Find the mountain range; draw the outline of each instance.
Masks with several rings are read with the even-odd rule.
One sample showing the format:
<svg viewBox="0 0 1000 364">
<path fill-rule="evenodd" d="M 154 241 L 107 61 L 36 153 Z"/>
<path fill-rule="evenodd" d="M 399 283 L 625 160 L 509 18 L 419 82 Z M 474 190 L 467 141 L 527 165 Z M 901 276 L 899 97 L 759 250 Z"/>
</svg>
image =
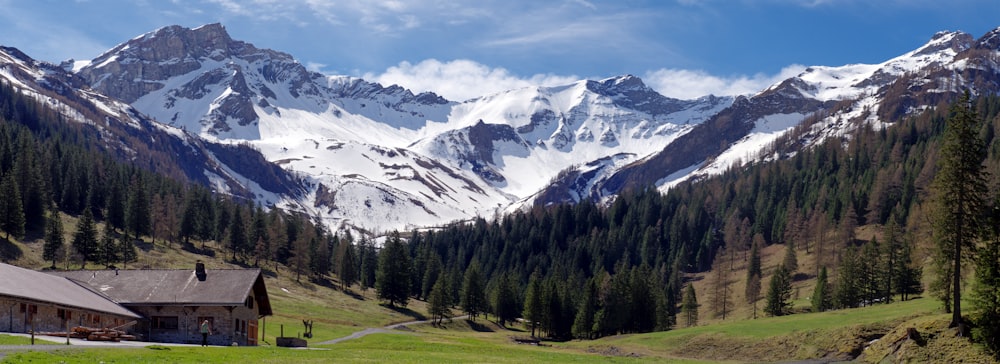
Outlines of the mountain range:
<svg viewBox="0 0 1000 364">
<path fill-rule="evenodd" d="M 299 211 L 322 220 L 333 229 L 379 232 L 433 226 L 480 216 L 490 217 L 527 206 L 612 198 L 623 190 L 653 186 L 662 190 L 746 164 L 782 158 L 829 138 L 846 138 L 859 126 L 888 127 L 893 121 L 952 99 L 955 93 L 968 89 L 977 95 L 1000 92 L 1000 27 L 977 39 L 963 32 L 937 32 L 926 45 L 882 63 L 810 67 L 755 94 L 680 100 L 662 96 L 633 75 L 582 81 L 556 87 L 528 87 L 464 101 L 447 100 L 433 93 L 414 93 L 396 85 L 386 86 L 347 76 L 332 76 L 309 71 L 291 55 L 232 39 L 221 24 L 211 24 L 195 28 L 170 26 L 130 39 L 90 61 L 68 61 L 58 65 L 37 61 L 13 48 L 0 48 L 0 80 L 41 101 L 68 119 L 100 129 L 108 150 L 139 165 L 267 206 Z"/>
</svg>

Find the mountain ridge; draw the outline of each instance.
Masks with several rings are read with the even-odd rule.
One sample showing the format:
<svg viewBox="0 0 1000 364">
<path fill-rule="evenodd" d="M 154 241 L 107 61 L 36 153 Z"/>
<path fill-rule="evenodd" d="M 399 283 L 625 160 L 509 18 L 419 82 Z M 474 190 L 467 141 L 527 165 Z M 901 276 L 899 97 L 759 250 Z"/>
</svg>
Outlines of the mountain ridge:
<svg viewBox="0 0 1000 364">
<path fill-rule="evenodd" d="M 385 86 L 348 76 L 329 76 L 309 71 L 290 55 L 232 39 L 220 23 L 193 28 L 167 26 L 124 42 L 67 75 L 69 89 L 86 89 L 118 99 L 178 132 L 219 145 L 245 145 L 261 153 L 264 160 L 303 180 L 294 194 L 274 193 L 246 176 L 237 176 L 249 196 L 258 203 L 296 210 L 323 219 L 331 228 L 382 231 L 438 225 L 452 221 L 492 215 L 534 204 L 606 200 L 627 189 L 657 186 L 664 191 L 679 182 L 718 173 L 732 166 L 777 156 L 767 152 L 779 138 L 808 119 L 814 123 L 797 144 L 805 148 L 829 137 L 841 137 L 864 123 L 880 125 L 925 106 L 932 88 L 898 104 L 893 86 L 900 80 L 928 84 L 932 75 L 944 69 L 958 70 L 970 62 L 983 69 L 977 88 L 987 91 L 997 89 L 989 52 L 1000 39 L 1000 28 L 977 39 L 963 32 L 938 32 L 924 46 L 876 65 L 812 66 L 755 94 L 679 100 L 662 96 L 631 74 L 552 87 L 525 87 L 456 103 L 430 92 L 416 94 L 397 85 Z"/>
</svg>

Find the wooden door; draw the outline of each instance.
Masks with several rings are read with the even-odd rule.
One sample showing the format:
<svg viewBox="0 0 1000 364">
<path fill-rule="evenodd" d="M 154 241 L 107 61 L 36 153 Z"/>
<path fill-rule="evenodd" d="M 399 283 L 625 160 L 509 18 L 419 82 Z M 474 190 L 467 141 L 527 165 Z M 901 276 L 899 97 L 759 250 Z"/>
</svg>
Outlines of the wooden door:
<svg viewBox="0 0 1000 364">
<path fill-rule="evenodd" d="M 257 320 L 251 320 L 248 324 L 248 332 L 247 345 L 252 346 L 256 346 L 258 343 L 258 325 Z"/>
</svg>

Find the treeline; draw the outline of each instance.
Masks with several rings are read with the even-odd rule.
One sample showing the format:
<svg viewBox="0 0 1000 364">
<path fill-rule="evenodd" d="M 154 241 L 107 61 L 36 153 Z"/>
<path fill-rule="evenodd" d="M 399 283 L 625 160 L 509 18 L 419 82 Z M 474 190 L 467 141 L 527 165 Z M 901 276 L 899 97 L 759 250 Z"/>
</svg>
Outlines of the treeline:
<svg viewBox="0 0 1000 364">
<path fill-rule="evenodd" d="M 683 314 L 683 325 L 697 322 L 697 298 L 688 293 L 687 274 L 708 270 L 714 262 L 724 270 L 746 265 L 753 251 L 774 244 L 784 244 L 792 257 L 800 255 L 812 260 L 814 270 L 802 272 L 786 258 L 778 267 L 764 267 L 756 278 L 757 290 L 748 288 L 743 304 L 757 306 L 758 300 L 765 300 L 764 312 L 774 315 L 789 314 L 789 284 L 798 279 L 819 278 L 822 287 L 814 300 L 817 310 L 885 303 L 921 293 L 922 270 L 915 252 L 916 241 L 929 239 L 929 189 L 937 168 L 938 151 L 949 107 L 944 105 L 880 129 L 866 125 L 850 135 L 835 138 L 782 160 L 735 168 L 719 176 L 680 185 L 663 195 L 653 190 L 627 191 L 605 208 L 588 202 L 531 209 L 501 217 L 497 222 L 479 219 L 433 231 L 414 233 L 407 243 L 409 280 L 408 297 L 429 299 L 442 279 L 447 301 L 456 304 L 463 300 L 463 274 L 474 266 L 492 300 L 485 310 L 499 316 L 501 323 L 519 316 L 551 338 L 590 338 L 613 334 L 667 329 L 678 324 L 678 314 Z M 981 131 L 991 147 L 986 169 L 1000 168 L 1000 141 L 994 137 L 1000 98 L 984 95 L 973 105 L 988 122 Z M 874 239 L 860 240 L 854 234 L 860 225 L 878 226 Z M 703 300 L 734 291 L 729 277 L 717 292 L 701 292 Z M 771 274 L 771 282 L 760 283 L 763 274 Z M 804 127 L 795 138 L 808 137 Z M 719 315 L 732 308 L 721 308 L 712 314 Z"/>
</svg>

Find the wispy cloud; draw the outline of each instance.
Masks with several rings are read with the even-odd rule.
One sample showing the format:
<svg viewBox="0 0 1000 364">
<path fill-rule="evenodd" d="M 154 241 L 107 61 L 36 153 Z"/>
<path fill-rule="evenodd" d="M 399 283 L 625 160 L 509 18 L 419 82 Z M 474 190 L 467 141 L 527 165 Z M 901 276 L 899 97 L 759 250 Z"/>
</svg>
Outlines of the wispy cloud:
<svg viewBox="0 0 1000 364">
<path fill-rule="evenodd" d="M 507 90 L 533 86 L 552 86 L 568 84 L 578 80 L 578 76 L 565 76 L 550 74 L 538 74 L 528 77 L 520 77 L 503 68 L 494 68 L 469 60 L 454 60 L 446 62 L 430 59 L 414 64 L 402 62 L 380 74 L 365 74 L 363 78 L 386 85 L 398 85 L 416 92 L 432 91 L 450 100 L 462 101 L 474 98 L 493 94 Z"/>
<path fill-rule="evenodd" d="M 711 94 L 719 96 L 730 95 L 744 95 L 758 92 L 777 82 L 798 75 L 807 67 L 799 65 L 792 65 L 784 68 L 777 74 L 771 75 L 760 73 L 754 75 L 716 76 L 700 70 L 670 69 L 661 69 L 647 72 L 643 78 L 649 86 L 665 96 L 682 99 L 691 99 Z"/>
</svg>

